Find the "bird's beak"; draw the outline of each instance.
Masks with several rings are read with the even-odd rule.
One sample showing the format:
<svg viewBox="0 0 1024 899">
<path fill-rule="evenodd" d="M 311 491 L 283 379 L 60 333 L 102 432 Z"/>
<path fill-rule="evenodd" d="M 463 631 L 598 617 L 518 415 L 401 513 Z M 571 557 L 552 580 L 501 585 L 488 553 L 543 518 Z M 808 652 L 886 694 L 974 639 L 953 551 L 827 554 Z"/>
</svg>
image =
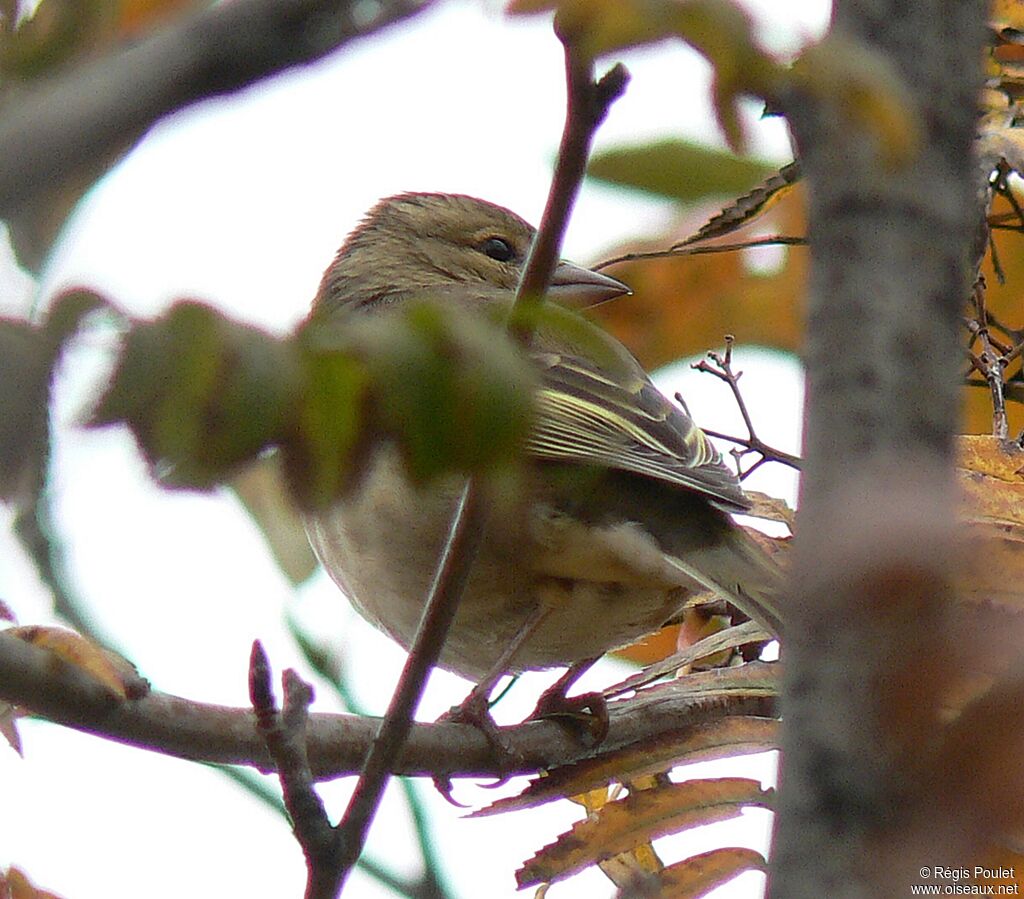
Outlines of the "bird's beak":
<svg viewBox="0 0 1024 899">
<path fill-rule="evenodd" d="M 563 259 L 555 269 L 549 287 L 548 296 L 558 302 L 566 303 L 573 306 L 586 307 L 598 304 L 632 292 L 628 286 L 614 278 L 592 270 L 583 268 Z"/>
</svg>

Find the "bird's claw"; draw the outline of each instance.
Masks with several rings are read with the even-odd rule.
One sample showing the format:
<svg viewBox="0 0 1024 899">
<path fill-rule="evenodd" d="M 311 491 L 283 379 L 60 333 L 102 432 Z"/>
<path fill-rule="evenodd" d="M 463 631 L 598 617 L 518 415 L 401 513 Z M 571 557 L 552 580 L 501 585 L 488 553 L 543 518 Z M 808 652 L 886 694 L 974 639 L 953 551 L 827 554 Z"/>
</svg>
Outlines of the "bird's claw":
<svg viewBox="0 0 1024 899">
<path fill-rule="evenodd" d="M 594 692 L 568 697 L 559 690 L 547 690 L 540 698 L 530 719 L 552 719 L 564 724 L 577 733 L 591 745 L 599 745 L 607 736 L 609 728 L 609 717 L 607 701 L 603 694 Z"/>
<path fill-rule="evenodd" d="M 523 764 L 522 754 L 513 747 L 490 713 L 487 696 L 474 691 L 461 703 L 453 707 L 437 719 L 439 723 L 457 723 L 471 725 L 481 732 L 499 761 L 499 768 L 513 770 Z M 434 786 L 448 802 L 458 807 L 467 807 L 452 797 L 453 783 L 448 775 L 438 775 L 433 778 Z M 494 786 L 499 786 L 507 780 L 509 775 L 500 776 Z"/>
</svg>

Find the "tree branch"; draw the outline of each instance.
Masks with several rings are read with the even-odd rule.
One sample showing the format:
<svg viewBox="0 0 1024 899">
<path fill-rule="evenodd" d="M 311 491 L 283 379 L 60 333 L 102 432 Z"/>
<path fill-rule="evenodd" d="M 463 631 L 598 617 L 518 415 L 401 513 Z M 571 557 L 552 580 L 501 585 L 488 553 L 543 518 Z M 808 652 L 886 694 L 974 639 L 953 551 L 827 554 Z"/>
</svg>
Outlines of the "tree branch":
<svg viewBox="0 0 1024 899">
<path fill-rule="evenodd" d="M 204 704 L 155 691 L 135 700 L 118 699 L 84 671 L 58 659 L 50 652 L 0 631 L 0 698 L 47 720 L 104 738 L 178 758 L 214 764 L 251 766 L 265 772 L 277 770 L 251 709 Z M 500 730 L 520 762 L 511 772 L 506 755 L 496 750 L 474 726 L 459 723 L 413 724 L 409 738 L 395 762 L 392 772 L 405 776 L 491 778 L 505 774 L 533 773 L 651 740 L 683 735 L 700 724 L 732 714 L 774 715 L 774 698 L 753 694 L 739 706 L 699 703 L 689 694 L 697 677 L 712 687 L 722 671 L 709 671 L 644 690 L 631 700 L 609 703 L 609 734 L 600 747 L 586 747 L 570 732 L 555 721 L 532 721 Z M 352 775 L 358 771 L 379 727 L 380 719 L 343 714 L 312 713 L 305 733 L 310 770 L 317 781 Z"/>
<path fill-rule="evenodd" d="M 0 123 L 0 218 L 7 218 L 43 187 L 50 188 L 66 176 L 114 153 L 163 116 L 199 100 L 234 91 L 267 76 L 318 59 L 354 39 L 365 36 L 426 9 L 427 0 L 379 0 L 375 15 L 367 21 L 355 13 L 366 5 L 352 0 L 238 0 L 220 5 L 162 29 L 152 37 L 29 88 L 5 105 Z"/>
</svg>

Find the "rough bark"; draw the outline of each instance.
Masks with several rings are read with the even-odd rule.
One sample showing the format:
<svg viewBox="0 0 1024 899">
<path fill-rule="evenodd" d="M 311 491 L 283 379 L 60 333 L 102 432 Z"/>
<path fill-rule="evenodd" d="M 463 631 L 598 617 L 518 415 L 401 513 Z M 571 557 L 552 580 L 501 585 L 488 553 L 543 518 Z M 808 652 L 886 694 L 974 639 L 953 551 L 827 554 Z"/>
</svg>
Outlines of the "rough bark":
<svg viewBox="0 0 1024 899">
<path fill-rule="evenodd" d="M 916 859 L 916 836 L 907 829 L 930 798 L 918 786 L 925 738 L 936 725 L 943 659 L 953 640 L 945 625 L 954 502 L 951 461 L 958 419 L 957 330 L 969 284 L 969 259 L 978 219 L 971 153 L 986 7 L 980 0 L 934 0 L 907 4 L 898 0 L 836 0 L 832 36 L 860 42 L 889 61 L 909 92 L 921 138 L 916 154 L 905 167 L 887 166 L 876 138 L 856 124 L 834 97 L 797 98 L 787 108 L 809 184 L 809 232 L 812 254 L 805 354 L 808 378 L 804 472 L 794 574 L 796 609 L 784 655 L 786 662 L 782 783 L 770 893 L 785 898 L 907 895 L 919 867 L 941 863 L 941 849 Z"/>
</svg>

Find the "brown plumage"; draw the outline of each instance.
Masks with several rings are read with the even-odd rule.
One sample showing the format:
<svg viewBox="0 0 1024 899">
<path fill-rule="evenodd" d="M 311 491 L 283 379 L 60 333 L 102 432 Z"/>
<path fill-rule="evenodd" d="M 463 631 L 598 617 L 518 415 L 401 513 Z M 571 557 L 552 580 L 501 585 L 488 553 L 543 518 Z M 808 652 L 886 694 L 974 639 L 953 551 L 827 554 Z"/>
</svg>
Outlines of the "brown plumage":
<svg viewBox="0 0 1024 899">
<path fill-rule="evenodd" d="M 727 513 L 748 507 L 739 484 L 691 418 L 661 395 L 624 346 L 595 328 L 584 346 L 570 345 L 563 334 L 539 332 L 531 346 L 541 374 L 537 422 L 527 448 L 530 466 L 519 501 L 491 519 L 440 664 L 474 680 L 487 676 L 508 645 L 517 645 L 505 668 L 514 671 L 570 664 L 630 643 L 657 629 L 680 610 L 692 592 L 713 588 L 777 634 L 782 624 L 776 607 L 778 572 L 773 562 L 732 522 Z M 324 275 L 312 314 L 333 317 L 381 315 L 424 293 L 465 308 L 487 305 L 510 307 L 534 229 L 510 211 L 474 198 L 440 194 L 406 194 L 381 201 L 350 236 Z M 395 448 L 383 444 L 375 452 L 361 485 L 329 512 L 308 522 L 309 537 L 327 570 L 367 618 L 406 647 L 410 646 L 462 480 L 456 478 L 420 489 L 406 480 Z M 627 292 L 627 287 L 608 277 L 562 262 L 551 284 L 551 297 L 609 298 Z M 588 350 L 600 345 L 600 362 Z"/>
</svg>

